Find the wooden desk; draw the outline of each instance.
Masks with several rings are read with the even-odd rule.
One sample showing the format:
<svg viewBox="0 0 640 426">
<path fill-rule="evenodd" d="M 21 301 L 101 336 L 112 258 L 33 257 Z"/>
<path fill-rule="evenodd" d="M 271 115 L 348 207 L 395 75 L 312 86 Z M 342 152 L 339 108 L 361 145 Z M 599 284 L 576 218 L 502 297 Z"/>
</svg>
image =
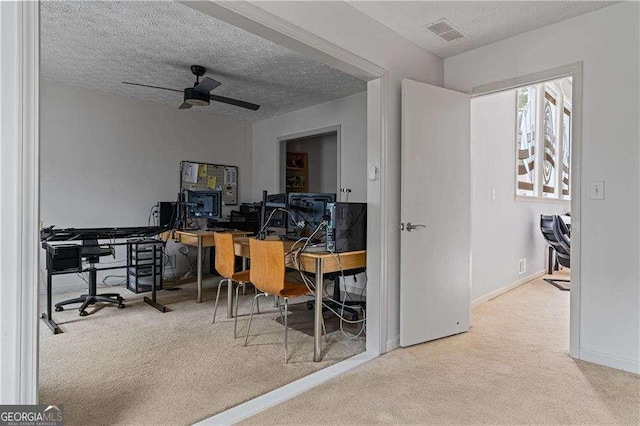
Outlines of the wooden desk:
<svg viewBox="0 0 640 426">
<path fill-rule="evenodd" d="M 178 231 L 173 231 L 173 237 L 174 241 L 183 243 L 183 244 L 197 247 L 197 286 L 198 290 L 197 297 L 197 303 L 202 302 L 202 249 L 206 247 L 215 247 L 214 233 L 219 231 L 184 230 L 180 230 Z M 227 317 L 232 319 L 233 315 L 232 303 L 233 299 L 232 292 L 229 288 L 228 292 L 227 311 Z M 229 230 L 220 232 L 231 233 L 235 236 L 244 237 L 253 233 L 244 231 Z"/>
<path fill-rule="evenodd" d="M 315 274 L 315 294 L 314 317 L 314 361 L 319 362 L 322 358 L 321 350 L 322 336 L 322 306 L 324 278 L 325 273 L 337 272 L 344 270 L 362 268 L 366 267 L 366 250 L 333 254 L 328 252 L 303 252 L 299 257 L 301 270 Z M 249 238 L 241 237 L 234 240 L 235 255 L 250 259 Z M 286 240 L 284 242 L 285 254 L 292 250 L 294 242 Z M 292 260 L 288 255 L 285 263 L 287 267 L 294 268 Z M 301 246 L 299 243 L 296 248 Z"/>
</svg>

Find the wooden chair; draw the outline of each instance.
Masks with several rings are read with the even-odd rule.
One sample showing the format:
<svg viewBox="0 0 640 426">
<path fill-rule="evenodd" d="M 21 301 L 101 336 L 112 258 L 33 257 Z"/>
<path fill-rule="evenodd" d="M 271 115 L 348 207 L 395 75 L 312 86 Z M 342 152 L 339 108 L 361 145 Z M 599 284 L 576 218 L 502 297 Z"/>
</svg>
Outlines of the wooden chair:
<svg viewBox="0 0 640 426">
<path fill-rule="evenodd" d="M 234 339 L 237 333 L 237 324 L 239 291 L 240 287 L 244 287 L 247 282 L 250 282 L 250 270 L 235 272 L 235 261 L 234 238 L 233 234 L 229 233 L 214 233 L 214 242 L 216 250 L 215 261 L 215 267 L 222 278 L 219 283 L 214 307 L 213 324 L 215 321 L 222 283 L 226 280 L 228 287 L 228 291 L 233 291 L 233 282 L 237 282 L 235 298 L 234 333 Z M 256 294 L 259 292 L 256 288 Z"/>
<path fill-rule="evenodd" d="M 285 274 L 285 256 L 284 245 L 282 241 L 263 241 L 251 238 L 249 241 L 251 261 L 250 280 L 255 287 L 261 292 L 254 297 L 245 339 L 244 346 L 247 345 L 250 328 L 254 309 L 257 299 L 261 296 L 275 295 L 284 299 L 284 314 L 283 318 L 284 328 L 285 365 L 288 361 L 288 349 L 287 345 L 288 337 L 288 299 L 305 295 L 310 294 L 310 292 L 306 285 L 296 282 L 287 281 Z"/>
</svg>

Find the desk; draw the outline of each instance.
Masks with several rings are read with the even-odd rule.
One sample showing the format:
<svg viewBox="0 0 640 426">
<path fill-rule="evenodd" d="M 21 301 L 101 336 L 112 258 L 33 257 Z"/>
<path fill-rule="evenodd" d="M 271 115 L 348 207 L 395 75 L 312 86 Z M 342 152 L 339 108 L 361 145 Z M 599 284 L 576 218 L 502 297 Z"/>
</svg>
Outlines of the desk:
<svg viewBox="0 0 640 426">
<path fill-rule="evenodd" d="M 197 286 L 198 290 L 197 297 L 197 303 L 202 302 L 202 248 L 211 247 L 215 247 L 214 235 L 215 231 L 189 230 L 180 230 L 178 231 L 174 231 L 173 236 L 174 240 L 183 244 L 197 247 Z M 227 311 L 227 317 L 232 319 L 233 315 L 232 303 L 233 297 L 233 293 L 229 288 L 228 292 Z M 230 230 L 223 232 L 227 233 L 231 233 L 235 236 L 245 237 L 252 232 Z"/>
<path fill-rule="evenodd" d="M 325 273 L 337 272 L 341 271 L 341 265 L 343 270 L 362 268 L 366 267 L 366 250 L 339 253 L 335 255 L 327 252 L 304 252 L 299 256 L 300 263 L 300 267 L 303 271 L 315 273 L 315 295 L 314 318 L 314 361 L 318 362 L 322 360 L 321 351 L 322 325 L 322 307 L 324 276 Z M 236 238 L 234 242 L 235 254 L 244 258 L 250 258 L 249 242 L 249 238 Z M 294 241 L 284 240 L 284 245 L 285 253 L 291 251 Z M 289 254 L 285 263 L 286 267 L 294 268 L 293 262 Z M 339 263 L 336 257 L 339 257 Z"/>
</svg>

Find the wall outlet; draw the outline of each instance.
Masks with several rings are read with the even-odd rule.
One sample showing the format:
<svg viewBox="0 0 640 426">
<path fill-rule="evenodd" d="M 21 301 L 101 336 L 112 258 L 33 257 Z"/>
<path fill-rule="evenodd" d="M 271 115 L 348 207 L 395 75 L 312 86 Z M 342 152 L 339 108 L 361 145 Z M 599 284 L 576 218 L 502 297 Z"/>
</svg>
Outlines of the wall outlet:
<svg viewBox="0 0 640 426">
<path fill-rule="evenodd" d="M 493 188 L 491 190 L 491 200 L 494 201 L 496 200 L 496 190 L 497 189 Z"/>
<path fill-rule="evenodd" d="M 526 258 L 524 258 L 519 260 L 519 268 L 518 270 L 520 275 L 524 274 L 526 271 L 527 267 L 526 262 Z"/>
</svg>

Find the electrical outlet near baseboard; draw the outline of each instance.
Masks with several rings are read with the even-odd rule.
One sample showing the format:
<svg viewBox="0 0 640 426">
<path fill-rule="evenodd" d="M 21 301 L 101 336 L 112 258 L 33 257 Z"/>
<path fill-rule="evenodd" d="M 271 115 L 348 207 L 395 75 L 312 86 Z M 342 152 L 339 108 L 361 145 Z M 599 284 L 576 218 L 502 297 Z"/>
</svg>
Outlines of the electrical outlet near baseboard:
<svg viewBox="0 0 640 426">
<path fill-rule="evenodd" d="M 527 258 L 523 258 L 519 260 L 519 274 L 521 275 L 525 273 L 527 268 L 526 259 Z"/>
</svg>

